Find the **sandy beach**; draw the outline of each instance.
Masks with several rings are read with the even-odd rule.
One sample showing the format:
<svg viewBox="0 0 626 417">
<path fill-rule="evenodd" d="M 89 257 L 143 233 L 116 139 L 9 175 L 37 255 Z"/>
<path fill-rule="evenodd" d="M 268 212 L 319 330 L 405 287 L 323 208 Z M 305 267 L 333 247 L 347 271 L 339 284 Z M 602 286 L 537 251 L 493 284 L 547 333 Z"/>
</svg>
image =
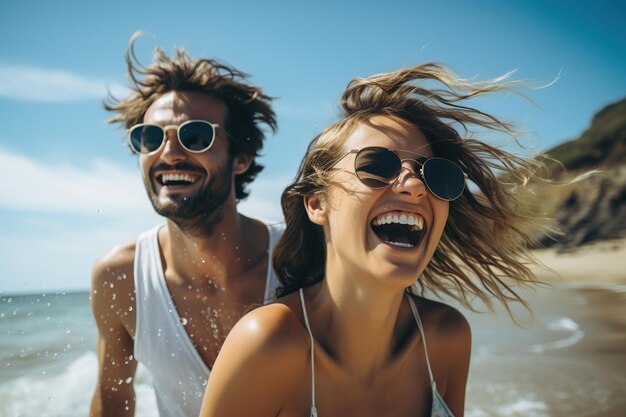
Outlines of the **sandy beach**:
<svg viewBox="0 0 626 417">
<path fill-rule="evenodd" d="M 539 260 L 553 271 L 548 271 L 538 268 L 534 268 L 537 277 L 548 282 L 562 281 L 596 283 L 610 283 L 620 285 L 626 284 L 626 238 L 618 240 L 600 241 L 570 250 L 548 249 L 536 250 L 532 252 Z"/>
</svg>

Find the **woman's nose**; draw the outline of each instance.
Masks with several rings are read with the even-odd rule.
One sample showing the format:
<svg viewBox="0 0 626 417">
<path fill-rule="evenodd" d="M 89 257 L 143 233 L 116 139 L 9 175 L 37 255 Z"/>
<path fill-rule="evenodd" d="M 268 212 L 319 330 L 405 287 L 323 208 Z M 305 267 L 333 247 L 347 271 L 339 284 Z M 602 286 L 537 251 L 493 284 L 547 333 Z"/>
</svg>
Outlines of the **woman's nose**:
<svg viewBox="0 0 626 417">
<path fill-rule="evenodd" d="M 394 191 L 402 195 L 414 198 L 421 198 L 425 196 L 427 192 L 427 189 L 419 172 L 419 171 L 416 172 L 415 168 L 403 164 L 400 174 L 392 186 Z"/>
</svg>

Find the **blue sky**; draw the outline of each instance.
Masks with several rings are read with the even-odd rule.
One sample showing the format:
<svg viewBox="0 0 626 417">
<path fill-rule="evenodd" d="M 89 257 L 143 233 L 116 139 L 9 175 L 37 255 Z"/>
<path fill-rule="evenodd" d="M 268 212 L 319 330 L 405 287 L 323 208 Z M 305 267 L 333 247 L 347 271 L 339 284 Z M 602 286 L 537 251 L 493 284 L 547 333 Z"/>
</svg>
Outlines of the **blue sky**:
<svg viewBox="0 0 626 417">
<path fill-rule="evenodd" d="M 267 168 L 252 186 L 252 196 L 240 206 L 243 212 L 271 219 L 281 218 L 278 201 L 281 190 L 294 174 L 307 143 L 318 131 L 335 119 L 338 97 L 350 79 L 428 61 L 444 62 L 466 77 L 489 78 L 517 69 L 514 78 L 532 79 L 537 86 L 560 78 L 553 86 L 527 93 L 537 106 L 513 96 L 483 99 L 474 104 L 536 134 L 527 137 L 537 151 L 578 136 L 588 125 L 593 114 L 607 104 L 626 96 L 626 38 L 621 27 L 626 19 L 626 8 L 621 1 L 578 2 L 574 1 L 413 1 L 223 2 L 106 2 L 92 5 L 84 1 L 1 1 L 0 9 L 0 173 L 4 179 L 0 201 L 0 292 L 7 293 L 83 289 L 89 288 L 91 266 L 97 258 L 116 243 L 133 239 L 139 232 L 161 221 L 152 211 L 140 181 L 136 160 L 124 146 L 122 128 L 105 124 L 108 116 L 100 104 L 108 89 L 119 95 L 125 92 L 126 78 L 123 56 L 132 34 L 139 29 L 148 33 L 136 45 L 143 62 L 150 60 L 153 47 L 159 45 L 170 53 L 174 46 L 184 47 L 194 56 L 215 57 L 253 75 L 252 81 L 275 97 L 280 131 L 268 139 L 261 161 Z"/>
</svg>

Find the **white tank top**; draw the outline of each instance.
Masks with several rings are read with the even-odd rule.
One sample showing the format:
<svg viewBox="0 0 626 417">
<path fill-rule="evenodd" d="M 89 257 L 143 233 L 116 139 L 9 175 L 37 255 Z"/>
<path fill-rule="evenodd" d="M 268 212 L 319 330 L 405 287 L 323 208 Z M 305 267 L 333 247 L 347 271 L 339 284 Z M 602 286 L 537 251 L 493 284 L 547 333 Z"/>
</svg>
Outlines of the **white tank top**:
<svg viewBox="0 0 626 417">
<path fill-rule="evenodd" d="M 160 417 L 197 417 L 199 414 L 210 370 L 200 357 L 183 325 L 173 302 L 164 278 L 157 235 L 161 225 L 140 235 L 137 241 L 135 254 L 134 273 L 136 296 L 136 325 L 134 345 L 134 358 L 148 369 L 152 377 Z M 284 223 L 266 224 L 269 233 L 268 262 L 264 300 L 264 304 L 274 299 L 279 282 L 271 266 L 272 250 L 284 229 Z"/>
</svg>

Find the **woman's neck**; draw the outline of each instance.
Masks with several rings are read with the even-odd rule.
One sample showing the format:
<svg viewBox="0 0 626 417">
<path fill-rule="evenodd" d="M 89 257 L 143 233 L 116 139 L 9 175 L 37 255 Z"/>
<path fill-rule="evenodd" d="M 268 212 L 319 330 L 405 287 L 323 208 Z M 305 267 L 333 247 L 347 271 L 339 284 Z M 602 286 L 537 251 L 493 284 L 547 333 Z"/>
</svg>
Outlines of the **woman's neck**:
<svg viewBox="0 0 626 417">
<path fill-rule="evenodd" d="M 396 348 L 395 331 L 404 295 L 404 290 L 383 285 L 376 277 L 366 276 L 363 272 L 351 271 L 327 265 L 326 277 L 312 296 L 310 303 L 313 311 L 315 311 L 319 328 L 324 330 L 315 336 L 334 359 L 348 372 L 365 381 L 370 380 L 389 362 Z"/>
</svg>

